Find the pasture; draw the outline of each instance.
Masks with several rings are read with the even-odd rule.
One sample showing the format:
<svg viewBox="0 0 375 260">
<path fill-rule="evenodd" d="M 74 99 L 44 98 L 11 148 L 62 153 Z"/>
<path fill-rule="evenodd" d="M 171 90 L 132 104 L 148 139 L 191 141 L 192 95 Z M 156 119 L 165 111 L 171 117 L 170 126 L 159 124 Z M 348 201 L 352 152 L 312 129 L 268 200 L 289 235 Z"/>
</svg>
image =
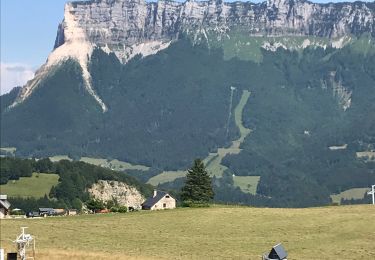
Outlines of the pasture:
<svg viewBox="0 0 375 260">
<path fill-rule="evenodd" d="M 10 197 L 28 197 L 41 198 L 46 194 L 48 195 L 52 187 L 57 185 L 59 177 L 57 174 L 33 173 L 31 177 L 22 177 L 18 180 L 9 180 L 7 184 L 3 185 L 0 185 L 0 194 L 6 194 Z"/>
<path fill-rule="evenodd" d="M 27 226 L 30 233 L 36 236 L 37 252 L 37 259 L 259 259 L 262 253 L 268 251 L 275 243 L 282 242 L 289 254 L 288 260 L 301 259 L 307 260 L 318 259 L 375 259 L 375 245 L 373 236 L 375 231 L 375 207 L 371 205 L 360 205 L 298 209 L 262 208 L 213 206 L 209 208 L 200 208 L 192 209 L 186 208 L 154 212 L 136 212 L 123 214 L 87 215 L 67 217 L 54 217 L 42 219 L 27 219 L 1 220 L 1 245 L 9 252 L 13 247 L 11 241 L 19 232 L 21 226 Z"/>
<path fill-rule="evenodd" d="M 367 188 L 354 188 L 342 192 L 338 194 L 331 195 L 332 202 L 340 204 L 342 198 L 343 199 L 347 200 L 356 199 L 363 199 L 366 195 L 366 193 L 371 189 Z"/>
<path fill-rule="evenodd" d="M 109 168 L 113 170 L 119 171 L 130 170 L 135 170 L 146 171 L 150 168 L 142 165 L 135 165 L 115 159 L 113 160 L 109 160 L 101 158 L 83 157 L 79 160 L 81 161 L 98 166 Z"/>
</svg>

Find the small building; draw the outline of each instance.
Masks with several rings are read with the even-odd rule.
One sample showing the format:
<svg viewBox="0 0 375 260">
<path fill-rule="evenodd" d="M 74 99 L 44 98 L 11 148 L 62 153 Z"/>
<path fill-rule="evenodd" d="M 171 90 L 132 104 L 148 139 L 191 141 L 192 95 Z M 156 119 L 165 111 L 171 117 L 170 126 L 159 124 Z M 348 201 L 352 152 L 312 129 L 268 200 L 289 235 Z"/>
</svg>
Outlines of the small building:
<svg viewBox="0 0 375 260">
<path fill-rule="evenodd" d="M 67 214 L 69 216 L 74 216 L 78 214 L 78 211 L 75 209 L 68 209 Z"/>
<path fill-rule="evenodd" d="M 176 200 L 169 194 L 165 192 L 161 191 L 154 190 L 153 196 L 146 200 L 142 205 L 142 209 L 145 210 L 155 210 L 172 209 L 176 208 Z"/>
<path fill-rule="evenodd" d="M 52 208 L 39 208 L 39 215 L 45 217 L 54 215 L 54 209 Z"/>
<path fill-rule="evenodd" d="M 0 219 L 4 218 L 8 216 L 9 216 L 10 210 L 11 203 L 7 200 L 7 195 L 0 195 Z"/>
</svg>

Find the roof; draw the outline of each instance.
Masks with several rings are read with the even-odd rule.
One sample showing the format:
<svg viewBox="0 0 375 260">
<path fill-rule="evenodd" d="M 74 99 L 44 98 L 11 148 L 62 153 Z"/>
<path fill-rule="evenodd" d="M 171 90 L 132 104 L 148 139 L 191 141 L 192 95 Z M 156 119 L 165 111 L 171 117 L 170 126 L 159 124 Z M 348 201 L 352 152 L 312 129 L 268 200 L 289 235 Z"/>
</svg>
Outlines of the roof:
<svg viewBox="0 0 375 260">
<path fill-rule="evenodd" d="M 6 208 L 4 209 L 9 209 L 11 204 L 10 204 L 8 200 L 0 200 L 0 203 L 1 207 Z"/>
<path fill-rule="evenodd" d="M 54 211 L 54 209 L 52 208 L 39 208 L 39 211 L 44 212 Z"/>
<path fill-rule="evenodd" d="M 7 195 L 5 195 L 1 194 L 0 196 L 0 200 L 7 200 Z"/>
<path fill-rule="evenodd" d="M 152 208 L 151 207 L 153 206 L 165 196 L 169 194 L 168 193 L 161 191 L 157 191 L 157 192 L 156 196 L 148 198 L 142 205 L 143 206 Z"/>
<path fill-rule="evenodd" d="M 274 259 L 286 259 L 287 255 L 287 253 L 281 244 L 276 244 L 272 249 L 269 255 L 269 258 Z"/>
</svg>

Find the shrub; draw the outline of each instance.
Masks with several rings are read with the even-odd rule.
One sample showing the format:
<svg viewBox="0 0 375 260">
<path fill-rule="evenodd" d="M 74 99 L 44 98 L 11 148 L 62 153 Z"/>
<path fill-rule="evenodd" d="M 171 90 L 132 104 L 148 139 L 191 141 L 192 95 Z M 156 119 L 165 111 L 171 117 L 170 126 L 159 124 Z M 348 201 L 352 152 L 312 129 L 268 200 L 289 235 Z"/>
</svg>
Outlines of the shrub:
<svg viewBox="0 0 375 260">
<path fill-rule="evenodd" d="M 118 212 L 121 213 L 126 213 L 128 210 L 129 209 L 125 206 L 121 206 L 118 208 Z"/>
</svg>

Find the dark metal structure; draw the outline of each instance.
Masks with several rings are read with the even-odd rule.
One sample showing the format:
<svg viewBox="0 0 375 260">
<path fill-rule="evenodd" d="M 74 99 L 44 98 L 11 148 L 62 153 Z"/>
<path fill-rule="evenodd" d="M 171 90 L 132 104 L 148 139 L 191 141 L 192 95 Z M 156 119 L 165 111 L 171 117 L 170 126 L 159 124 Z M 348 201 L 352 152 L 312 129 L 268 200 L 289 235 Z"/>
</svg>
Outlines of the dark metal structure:
<svg viewBox="0 0 375 260">
<path fill-rule="evenodd" d="M 262 259 L 265 260 L 287 260 L 287 257 L 288 255 L 286 251 L 283 246 L 279 243 L 273 247 L 268 255 L 263 255 Z"/>
</svg>

